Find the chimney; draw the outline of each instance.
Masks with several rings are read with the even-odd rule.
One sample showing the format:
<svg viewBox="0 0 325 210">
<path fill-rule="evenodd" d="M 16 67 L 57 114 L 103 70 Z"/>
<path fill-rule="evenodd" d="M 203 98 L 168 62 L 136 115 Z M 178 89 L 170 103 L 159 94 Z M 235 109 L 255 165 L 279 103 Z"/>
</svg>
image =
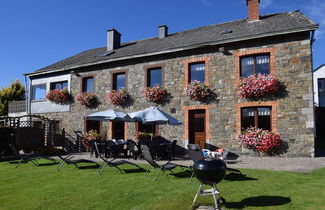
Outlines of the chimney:
<svg viewBox="0 0 325 210">
<path fill-rule="evenodd" d="M 168 27 L 165 25 L 160 25 L 159 27 L 158 25 L 159 39 L 160 39 L 164 38 L 168 36 Z"/>
<path fill-rule="evenodd" d="M 259 20 L 259 8 L 260 0 L 246 0 L 246 3 L 248 7 L 248 20 L 252 21 L 253 20 Z"/>
<path fill-rule="evenodd" d="M 107 30 L 108 35 L 107 40 L 107 51 L 111 51 L 120 47 L 121 41 L 121 35 L 116 29 L 112 28 L 113 29 Z"/>
</svg>

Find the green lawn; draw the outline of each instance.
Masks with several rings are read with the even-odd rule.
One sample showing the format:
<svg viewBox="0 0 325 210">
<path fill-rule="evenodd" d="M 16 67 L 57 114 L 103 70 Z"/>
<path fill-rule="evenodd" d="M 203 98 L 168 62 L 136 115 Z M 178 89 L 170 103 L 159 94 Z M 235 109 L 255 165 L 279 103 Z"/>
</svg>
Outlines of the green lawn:
<svg viewBox="0 0 325 210">
<path fill-rule="evenodd" d="M 14 164 L 10 164 L 6 162 L 0 162 L 0 209 L 96 209 L 137 209 L 141 210 L 148 209 L 173 209 L 177 210 L 186 209 L 191 209 L 191 203 L 199 185 L 198 181 L 189 182 L 188 174 L 179 174 L 179 177 L 169 176 L 160 176 L 156 182 L 152 181 L 156 171 L 150 173 L 146 177 L 142 171 L 130 170 L 126 173 L 122 174 L 113 168 L 107 168 L 102 176 L 98 174 L 96 169 L 76 169 L 72 166 L 64 166 L 59 173 L 55 170 L 56 166 L 41 166 L 37 167 L 31 164 L 24 164 L 16 169 Z M 232 174 L 228 174 L 225 179 L 218 185 L 223 197 L 227 200 L 227 204 L 222 209 L 252 209 L 256 208 L 271 209 L 325 209 L 325 168 L 309 173 L 298 173 L 258 170 L 240 170 L 248 176 L 242 177 Z M 208 205 L 214 204 L 211 196 L 199 196 L 197 203 Z M 124 167 L 125 170 L 133 167 Z"/>
</svg>

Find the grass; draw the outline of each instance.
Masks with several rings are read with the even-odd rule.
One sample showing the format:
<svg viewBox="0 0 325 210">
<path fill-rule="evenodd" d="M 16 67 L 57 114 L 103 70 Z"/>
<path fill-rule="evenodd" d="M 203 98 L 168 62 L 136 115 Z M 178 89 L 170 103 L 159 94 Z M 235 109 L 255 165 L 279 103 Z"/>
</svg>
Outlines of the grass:
<svg viewBox="0 0 325 210">
<path fill-rule="evenodd" d="M 161 175 L 156 182 L 152 181 L 156 173 L 154 170 L 145 177 L 143 172 L 135 170 L 128 170 L 134 168 L 125 166 L 127 173 L 122 174 L 113 168 L 106 168 L 102 176 L 98 174 L 96 169 L 77 169 L 72 166 L 64 166 L 60 172 L 55 171 L 57 165 L 49 166 L 41 166 L 37 167 L 29 163 L 23 164 L 18 168 L 6 162 L 0 162 L 0 209 L 84 209 L 137 209 L 141 210 L 150 209 L 191 209 L 191 202 L 200 183 L 196 180 L 189 182 L 189 173 L 178 173 L 179 177 Z M 247 176 L 241 176 L 233 174 L 228 174 L 218 187 L 227 203 L 222 209 L 253 209 L 263 207 L 263 209 L 325 209 L 325 167 L 310 173 L 299 173 L 259 170 L 241 170 Z M 209 196 L 199 196 L 197 203 L 204 205 L 213 205 L 213 199 Z"/>
</svg>

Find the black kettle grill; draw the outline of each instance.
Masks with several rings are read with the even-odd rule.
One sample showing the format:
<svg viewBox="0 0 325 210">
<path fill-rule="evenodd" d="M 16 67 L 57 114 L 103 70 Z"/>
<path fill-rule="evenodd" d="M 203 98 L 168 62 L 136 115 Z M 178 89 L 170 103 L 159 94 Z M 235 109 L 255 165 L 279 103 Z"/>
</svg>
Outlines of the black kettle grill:
<svg viewBox="0 0 325 210">
<path fill-rule="evenodd" d="M 192 205 L 194 205 L 196 200 L 199 193 L 202 195 L 213 195 L 215 205 L 215 209 L 218 209 L 218 203 L 224 203 L 225 201 L 221 196 L 220 198 L 219 192 L 216 187 L 216 184 L 220 182 L 224 177 L 226 173 L 226 165 L 224 161 L 220 159 L 213 159 L 211 160 L 200 160 L 196 161 L 193 167 L 194 173 L 196 177 L 201 183 L 194 199 Z M 201 190 L 202 186 L 203 185 L 208 185 L 212 186 L 212 190 Z M 216 194 L 219 196 L 218 201 L 216 198 Z"/>
</svg>

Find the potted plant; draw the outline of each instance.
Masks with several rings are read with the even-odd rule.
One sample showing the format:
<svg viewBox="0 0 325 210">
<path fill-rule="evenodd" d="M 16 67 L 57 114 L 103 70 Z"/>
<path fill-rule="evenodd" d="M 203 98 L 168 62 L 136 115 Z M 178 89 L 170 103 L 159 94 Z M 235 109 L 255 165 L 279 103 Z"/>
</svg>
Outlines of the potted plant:
<svg viewBox="0 0 325 210">
<path fill-rule="evenodd" d="M 77 101 L 82 105 L 88 108 L 91 108 L 97 105 L 98 101 L 98 99 L 96 95 L 92 93 L 88 92 L 83 92 L 79 94 L 78 94 L 76 98 Z"/>
<path fill-rule="evenodd" d="M 108 98 L 111 104 L 118 105 L 122 105 L 126 104 L 129 98 L 130 98 L 130 94 L 128 92 L 125 88 L 123 88 L 119 90 L 113 90 L 109 93 L 108 94 Z"/>
<path fill-rule="evenodd" d="M 211 92 L 211 90 L 208 86 L 201 82 L 196 80 L 192 80 L 187 86 L 184 92 L 186 95 L 190 96 L 191 99 L 199 101 L 203 101 L 208 97 Z"/>
<path fill-rule="evenodd" d="M 281 143 L 280 136 L 269 131 L 253 127 L 250 127 L 245 130 L 239 136 L 239 140 L 240 142 L 244 147 L 259 153 L 269 153 L 273 152 L 279 147 Z"/>
<path fill-rule="evenodd" d="M 64 104 L 69 102 L 70 100 L 70 96 L 69 92 L 66 88 L 61 90 L 56 89 L 52 90 L 47 93 L 46 98 L 50 101 L 57 104 Z"/>
<path fill-rule="evenodd" d="M 162 101 L 167 95 L 167 90 L 165 88 L 161 87 L 158 85 L 157 85 L 153 87 L 147 87 L 145 91 L 144 90 L 145 97 L 146 97 L 148 101 L 158 103 Z"/>
<path fill-rule="evenodd" d="M 84 141 L 81 143 L 88 149 L 92 148 L 91 147 L 90 144 L 89 144 L 91 140 L 94 140 L 95 141 L 100 139 L 100 134 L 95 130 L 90 130 L 84 134 L 83 137 Z"/>
<path fill-rule="evenodd" d="M 238 91 L 239 95 L 243 98 L 259 98 L 277 93 L 279 89 L 280 84 L 279 81 L 269 74 L 256 74 L 250 76 L 246 78 L 241 78 L 237 86 Z"/>
</svg>

